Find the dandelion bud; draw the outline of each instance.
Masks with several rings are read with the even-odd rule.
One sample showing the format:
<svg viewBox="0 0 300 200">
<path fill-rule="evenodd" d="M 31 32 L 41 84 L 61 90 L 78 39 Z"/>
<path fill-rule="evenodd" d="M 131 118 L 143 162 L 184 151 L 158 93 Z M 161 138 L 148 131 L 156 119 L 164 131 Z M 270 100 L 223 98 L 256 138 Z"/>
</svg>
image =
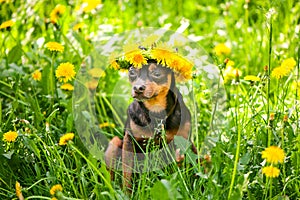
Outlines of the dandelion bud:
<svg viewBox="0 0 300 200">
<path fill-rule="evenodd" d="M 240 77 L 239 70 L 238 69 L 234 69 L 235 81 L 236 84 L 240 82 Z"/>
<path fill-rule="evenodd" d="M 226 58 L 224 61 L 225 65 L 226 64 L 229 62 L 229 58 Z"/>
<path fill-rule="evenodd" d="M 204 158 L 207 163 L 210 163 L 211 161 L 211 156 L 207 154 L 206 155 L 205 153 Z"/>
<path fill-rule="evenodd" d="M 283 120 L 285 122 L 289 121 L 288 120 L 288 115 L 284 115 Z"/>
<path fill-rule="evenodd" d="M 16 192 L 16 196 L 17 196 L 19 200 L 24 200 L 24 198 L 22 194 L 22 188 L 19 182 L 17 181 L 16 180 L 15 188 Z"/>
<path fill-rule="evenodd" d="M 238 79 L 239 77 L 239 70 L 237 69 L 235 69 L 235 75 Z"/>
<path fill-rule="evenodd" d="M 137 23 L 137 27 L 139 27 L 143 26 L 143 22 L 139 20 Z"/>
<path fill-rule="evenodd" d="M 50 130 L 50 126 L 49 122 L 46 122 L 45 125 L 46 129 L 45 127 L 46 132 L 49 132 Z"/>
<path fill-rule="evenodd" d="M 272 121 L 273 121 L 275 117 L 275 113 L 271 113 L 270 116 L 269 120 Z"/>
</svg>

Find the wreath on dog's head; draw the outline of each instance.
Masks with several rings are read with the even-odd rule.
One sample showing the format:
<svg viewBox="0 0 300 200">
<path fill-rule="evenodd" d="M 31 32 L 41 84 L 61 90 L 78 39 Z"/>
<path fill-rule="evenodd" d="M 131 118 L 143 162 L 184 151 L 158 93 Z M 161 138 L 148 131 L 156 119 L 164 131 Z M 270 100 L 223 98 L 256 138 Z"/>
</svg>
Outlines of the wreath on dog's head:
<svg viewBox="0 0 300 200">
<path fill-rule="evenodd" d="M 123 48 L 124 52 L 120 55 L 116 55 L 112 54 L 109 60 L 110 67 L 116 70 L 128 70 L 132 66 L 136 68 L 142 68 L 142 66 L 146 64 L 151 60 L 151 61 L 155 60 L 158 64 L 160 64 L 165 67 L 173 70 L 178 81 L 183 81 L 188 80 L 192 78 L 192 71 L 194 64 L 188 60 L 178 53 L 178 49 L 171 48 L 173 47 L 165 42 L 157 42 L 158 36 L 152 35 L 147 38 L 142 44 L 130 43 L 126 44 Z"/>
</svg>

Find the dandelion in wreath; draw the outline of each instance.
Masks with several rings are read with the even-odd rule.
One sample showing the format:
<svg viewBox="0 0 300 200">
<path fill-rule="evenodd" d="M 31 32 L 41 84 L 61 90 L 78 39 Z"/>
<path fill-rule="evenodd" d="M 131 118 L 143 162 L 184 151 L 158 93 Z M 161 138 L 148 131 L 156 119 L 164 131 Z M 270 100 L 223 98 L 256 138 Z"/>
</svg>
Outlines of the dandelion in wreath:
<svg viewBox="0 0 300 200">
<path fill-rule="evenodd" d="M 164 42 L 154 42 L 148 46 L 142 46 L 138 44 L 134 43 L 129 43 L 123 46 L 124 53 L 120 55 L 116 55 L 112 54 L 109 59 L 110 67 L 116 70 L 127 70 L 131 66 L 136 68 L 140 68 L 144 65 L 148 63 L 149 60 L 155 60 L 159 64 L 174 71 L 177 81 L 181 81 L 188 80 L 192 78 L 192 72 L 194 65 L 193 63 L 182 56 L 176 49 L 171 47 L 168 43 Z"/>
</svg>

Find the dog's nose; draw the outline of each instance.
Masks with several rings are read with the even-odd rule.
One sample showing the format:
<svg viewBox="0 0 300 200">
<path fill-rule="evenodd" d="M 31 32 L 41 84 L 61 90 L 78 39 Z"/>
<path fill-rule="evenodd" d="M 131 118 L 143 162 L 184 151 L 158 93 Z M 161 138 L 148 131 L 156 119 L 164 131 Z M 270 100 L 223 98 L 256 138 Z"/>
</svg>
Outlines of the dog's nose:
<svg viewBox="0 0 300 200">
<path fill-rule="evenodd" d="M 144 92 L 145 88 L 146 88 L 145 85 L 135 85 L 133 88 L 135 93 L 139 94 Z"/>
</svg>

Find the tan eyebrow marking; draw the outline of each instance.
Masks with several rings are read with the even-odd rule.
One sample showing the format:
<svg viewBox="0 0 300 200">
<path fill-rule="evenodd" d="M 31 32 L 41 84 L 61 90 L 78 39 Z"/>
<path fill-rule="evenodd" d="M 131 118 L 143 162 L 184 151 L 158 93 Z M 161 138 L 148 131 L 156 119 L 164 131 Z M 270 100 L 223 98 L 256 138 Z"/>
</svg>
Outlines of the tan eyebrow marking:
<svg viewBox="0 0 300 200">
<path fill-rule="evenodd" d="M 150 71 L 152 71 L 157 68 L 157 65 L 153 63 L 151 65 L 150 63 L 149 70 Z"/>
</svg>

